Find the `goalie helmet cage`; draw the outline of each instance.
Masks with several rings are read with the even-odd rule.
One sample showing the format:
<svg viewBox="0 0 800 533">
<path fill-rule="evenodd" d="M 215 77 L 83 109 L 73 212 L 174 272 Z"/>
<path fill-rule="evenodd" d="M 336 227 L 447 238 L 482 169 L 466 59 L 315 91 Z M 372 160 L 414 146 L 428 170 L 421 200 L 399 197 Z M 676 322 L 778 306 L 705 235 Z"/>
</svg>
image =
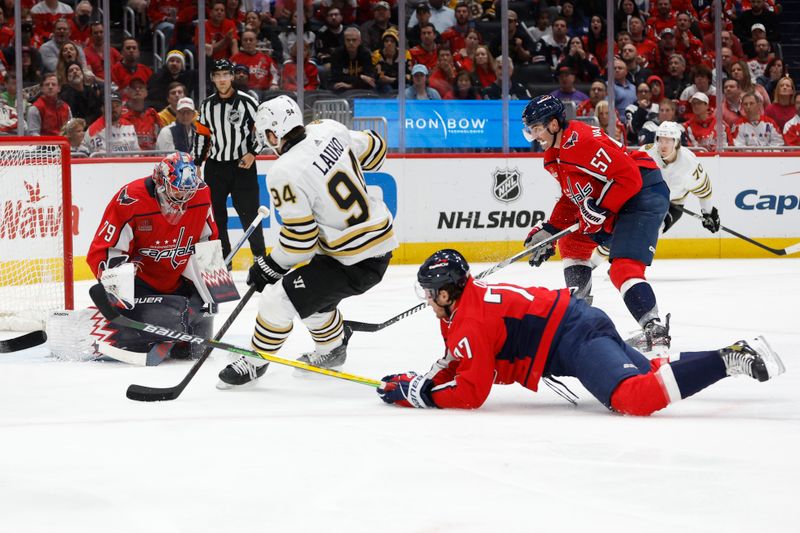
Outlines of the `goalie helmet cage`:
<svg viewBox="0 0 800 533">
<path fill-rule="evenodd" d="M 43 329 L 48 312 L 59 309 L 73 309 L 73 275 L 71 177 L 70 145 L 64 137 L 11 137 L 0 137 L 0 330 L 20 330 Z"/>
</svg>

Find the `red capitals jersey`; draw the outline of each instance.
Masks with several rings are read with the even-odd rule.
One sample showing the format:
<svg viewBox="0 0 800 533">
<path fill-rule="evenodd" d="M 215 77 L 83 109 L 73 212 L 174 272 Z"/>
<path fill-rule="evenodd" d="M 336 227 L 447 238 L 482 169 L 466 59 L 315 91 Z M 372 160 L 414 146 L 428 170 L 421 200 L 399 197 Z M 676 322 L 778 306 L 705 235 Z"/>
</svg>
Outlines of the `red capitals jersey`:
<svg viewBox="0 0 800 533">
<path fill-rule="evenodd" d="M 189 258 L 194 252 L 194 243 L 217 239 L 217 228 L 213 218 L 209 188 L 203 184 L 188 204 L 186 211 L 177 224 L 169 224 L 161 213 L 152 178 L 148 177 L 131 182 L 122 188 L 107 207 L 87 255 L 87 261 L 93 273 L 98 279 L 109 260 L 119 257 L 126 257 L 137 266 L 137 276 L 160 293 L 169 294 L 177 290 L 181 283 L 180 279 Z"/>
<path fill-rule="evenodd" d="M 248 88 L 256 90 L 269 90 L 273 85 L 277 85 L 279 80 L 278 69 L 273 59 L 268 55 L 260 52 L 250 55 L 244 52 L 239 52 L 231 57 L 231 61 L 239 65 L 243 65 L 247 67 L 249 72 L 248 83 Z"/>
<path fill-rule="evenodd" d="M 136 131 L 139 145 L 141 150 L 155 150 L 156 143 L 161 126 L 161 120 L 157 112 L 151 107 L 146 107 L 141 111 L 137 111 L 124 107 L 122 117 L 132 124 Z"/>
<path fill-rule="evenodd" d="M 570 121 L 563 133 L 560 146 L 549 148 L 544 155 L 544 167 L 560 184 L 562 195 L 552 213 L 549 222 L 561 230 L 579 219 L 578 205 L 588 197 L 594 198 L 599 206 L 617 214 L 628 200 L 641 190 L 642 184 L 640 168 L 654 169 L 658 166 L 645 152 L 635 151 L 627 153 L 622 145 L 605 134 L 600 128 L 577 121 Z"/>
<path fill-rule="evenodd" d="M 437 406 L 443 408 L 478 408 L 484 403 L 493 385 L 518 383 L 535 392 L 558 333 L 558 328 L 570 301 L 569 291 L 565 289 L 556 291 L 537 287 L 522 287 L 506 284 L 487 284 L 470 278 L 449 321 L 441 320 L 440 326 L 446 346 L 446 355 L 435 364 L 428 376 L 434 383 L 431 396 Z"/>
</svg>

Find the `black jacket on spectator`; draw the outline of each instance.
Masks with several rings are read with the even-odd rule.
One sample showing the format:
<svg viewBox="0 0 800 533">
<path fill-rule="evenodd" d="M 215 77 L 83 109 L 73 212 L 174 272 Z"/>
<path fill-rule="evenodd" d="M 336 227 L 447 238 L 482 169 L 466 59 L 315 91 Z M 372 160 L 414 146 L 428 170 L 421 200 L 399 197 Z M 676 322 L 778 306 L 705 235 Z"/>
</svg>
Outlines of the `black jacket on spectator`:
<svg viewBox="0 0 800 533">
<path fill-rule="evenodd" d="M 735 33 L 743 43 L 751 39 L 751 31 L 752 25 L 759 23 L 764 25 L 766 30 L 766 37 L 768 41 L 773 42 L 780 41 L 780 36 L 778 30 L 778 24 L 777 17 L 774 12 L 769 11 L 765 8 L 760 15 L 753 14 L 752 10 L 747 10 L 742 13 L 735 23 Z"/>
<path fill-rule="evenodd" d="M 322 64 L 330 62 L 336 50 L 344 45 L 344 29 L 338 33 L 334 33 L 326 27 L 317 32 L 316 42 L 317 54 L 316 54 L 318 62 Z"/>
<path fill-rule="evenodd" d="M 664 86 L 664 92 L 663 97 L 677 101 L 683 91 L 690 83 L 687 74 L 682 78 L 675 78 L 671 76 L 666 76 L 663 78 Z"/>
<path fill-rule="evenodd" d="M 374 88 L 365 83 L 359 76 L 365 75 L 375 78 L 376 76 L 370 53 L 364 46 L 360 46 L 357 51 L 355 59 L 351 59 L 344 47 L 339 48 L 335 50 L 331 58 L 331 87 L 340 82 L 351 84 L 353 89 L 360 89 L 373 90 Z"/>
<path fill-rule="evenodd" d="M 165 64 L 161 69 L 154 73 L 149 80 L 147 86 L 148 92 L 147 105 L 157 109 L 161 109 L 167 105 L 168 87 L 172 82 L 178 82 L 183 84 L 187 89 L 186 97 L 194 97 L 197 92 L 197 71 L 191 70 L 184 70 L 179 72 L 177 76 L 173 76 L 167 69 Z"/>
<path fill-rule="evenodd" d="M 86 120 L 87 124 L 91 124 L 95 121 L 102 115 L 104 102 L 103 85 L 96 83 L 84 85 L 83 90 L 79 91 L 68 84 L 63 86 L 60 92 L 60 98 L 69 105 L 73 118 L 82 118 Z"/>
<path fill-rule="evenodd" d="M 387 22 L 386 28 L 382 28 L 377 25 L 375 20 L 370 20 L 361 25 L 360 29 L 363 43 L 369 50 L 376 50 L 382 48 L 382 36 L 385 31 L 392 26 L 391 21 Z"/>
<path fill-rule="evenodd" d="M 537 53 L 537 47 L 529 33 L 520 26 L 518 26 L 514 34 L 509 36 L 509 54 L 515 66 L 519 66 L 528 62 L 528 60 L 523 60 L 517 56 L 515 49 L 514 40 L 519 37 L 522 40 L 523 46 L 531 55 L 531 62 L 533 62 L 533 58 Z M 499 35 L 490 42 L 490 50 L 494 57 L 500 56 L 502 51 L 501 35 Z"/>
<path fill-rule="evenodd" d="M 559 65 L 559 66 L 564 65 L 569 66 L 575 73 L 577 81 L 587 83 L 594 81 L 600 77 L 600 71 L 598 67 L 586 58 L 581 58 L 577 55 L 567 55 Z"/>
<path fill-rule="evenodd" d="M 482 99 L 494 100 L 498 100 L 502 98 L 502 89 L 501 87 L 502 81 L 498 79 L 493 83 L 482 89 L 481 94 Z M 525 100 L 529 100 L 531 96 L 527 88 L 520 83 L 512 79 L 510 82 L 510 94 L 512 99 Z"/>
</svg>

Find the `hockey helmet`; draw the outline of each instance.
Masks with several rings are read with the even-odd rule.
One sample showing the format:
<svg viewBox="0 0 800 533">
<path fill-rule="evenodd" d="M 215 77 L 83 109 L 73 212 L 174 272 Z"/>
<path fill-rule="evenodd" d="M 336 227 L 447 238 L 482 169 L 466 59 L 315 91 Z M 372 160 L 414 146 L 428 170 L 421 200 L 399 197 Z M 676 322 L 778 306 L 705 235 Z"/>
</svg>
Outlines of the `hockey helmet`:
<svg viewBox="0 0 800 533">
<path fill-rule="evenodd" d="M 170 224 L 176 224 L 185 211 L 187 204 L 204 184 L 199 176 L 192 156 L 184 152 L 175 152 L 165 157 L 154 167 L 153 178 L 157 197 L 163 214 Z"/>
<path fill-rule="evenodd" d="M 657 127 L 655 138 L 661 157 L 666 160 L 671 160 L 680 146 L 682 134 L 682 130 L 680 125 L 671 121 L 664 121 Z M 660 138 L 670 139 L 674 140 L 673 145 L 665 144 L 663 145 L 658 142 Z"/>
<path fill-rule="evenodd" d="M 469 279 L 469 264 L 460 252 L 452 249 L 443 249 L 435 253 L 425 260 L 419 269 L 417 275 L 417 292 L 421 299 L 435 298 L 441 288 L 449 290 L 452 299 L 458 298 Z"/>
<path fill-rule="evenodd" d="M 225 71 L 229 72 L 233 75 L 234 66 L 229 60 L 225 59 L 217 59 L 213 64 L 210 70 L 211 74 L 217 72 L 221 72 Z"/>
<path fill-rule="evenodd" d="M 545 124 L 555 117 L 559 122 L 562 128 L 566 127 L 565 109 L 563 102 L 551 95 L 547 94 L 535 97 L 527 104 L 522 114 L 523 130 L 523 134 L 529 142 L 533 142 L 535 139 L 531 131 L 534 126 Z"/>
<path fill-rule="evenodd" d="M 270 148 L 276 155 L 280 155 L 280 149 L 281 143 L 288 133 L 297 127 L 303 127 L 303 114 L 297 103 L 291 98 L 285 95 L 281 95 L 260 104 L 257 111 L 255 122 L 257 133 L 262 143 Z M 266 131 L 271 131 L 277 138 L 277 142 L 274 146 L 267 138 Z"/>
</svg>

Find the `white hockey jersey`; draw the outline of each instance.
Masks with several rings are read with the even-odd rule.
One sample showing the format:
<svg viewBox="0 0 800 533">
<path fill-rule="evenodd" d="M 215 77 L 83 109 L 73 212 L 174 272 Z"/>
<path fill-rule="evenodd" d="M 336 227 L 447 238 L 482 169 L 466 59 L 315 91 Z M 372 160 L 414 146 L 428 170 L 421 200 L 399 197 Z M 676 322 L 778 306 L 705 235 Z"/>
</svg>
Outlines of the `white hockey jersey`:
<svg viewBox="0 0 800 533">
<path fill-rule="evenodd" d="M 703 211 L 711 211 L 713 206 L 711 201 L 712 185 L 707 173 L 694 153 L 685 147 L 679 147 L 676 160 L 669 164 L 665 163 L 660 154 L 656 144 L 647 144 L 642 148 L 658 165 L 664 179 L 670 190 L 670 203 L 683 205 L 689 192 L 698 197 Z"/>
<path fill-rule="evenodd" d="M 293 146 L 277 160 L 268 173 L 267 182 L 274 205 L 283 222 L 278 242 L 271 252 L 272 258 L 284 268 L 290 268 L 313 257 L 317 253 L 328 255 L 347 265 L 388 253 L 399 246 L 393 228 L 393 218 L 383 201 L 369 194 L 362 170 L 377 170 L 383 163 L 387 150 L 386 142 L 374 131 L 350 131 L 341 123 L 331 120 L 320 120 L 306 126 L 306 138 Z"/>
</svg>

